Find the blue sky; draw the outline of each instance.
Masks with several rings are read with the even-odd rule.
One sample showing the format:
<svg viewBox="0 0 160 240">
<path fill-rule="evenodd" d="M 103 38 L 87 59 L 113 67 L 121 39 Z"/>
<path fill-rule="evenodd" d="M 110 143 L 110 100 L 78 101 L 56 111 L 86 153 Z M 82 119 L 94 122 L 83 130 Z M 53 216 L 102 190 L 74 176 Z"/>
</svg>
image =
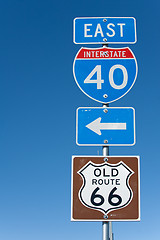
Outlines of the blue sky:
<svg viewBox="0 0 160 240">
<path fill-rule="evenodd" d="M 136 83 L 128 94 L 119 100 L 109 105 L 113 107 L 134 107 L 136 111 L 136 131 L 137 141 L 135 146 L 127 147 L 110 147 L 110 155 L 140 155 L 141 159 L 141 222 L 119 222 L 113 223 L 113 231 L 116 239 L 123 240 L 143 239 L 148 240 L 158 238 L 159 216 L 160 212 L 159 203 L 160 194 L 159 189 L 159 137 L 160 129 L 159 125 L 160 117 L 159 104 L 160 96 L 159 91 L 160 87 L 159 46 L 160 37 L 159 24 L 159 12 L 160 4 L 158 0 L 150 2 L 140 0 L 128 1 L 124 0 L 120 1 L 116 0 L 109 1 L 99 0 L 64 1 L 38 0 L 0 0 L 0 7 L 0 149 L 0 240 L 25 240 L 78 239 L 102 239 L 102 228 L 101 223 L 83 222 L 70 222 L 71 160 L 71 155 L 97 155 L 98 151 L 102 154 L 101 147 L 81 147 L 76 145 L 75 115 L 77 107 L 101 107 L 100 103 L 94 101 L 82 93 L 74 81 L 72 70 L 72 66 L 75 55 L 81 46 L 73 44 L 73 18 L 78 17 L 125 17 L 134 16 L 137 21 L 137 43 L 129 46 L 137 58 L 139 71 Z M 119 44 L 114 47 L 121 47 Z"/>
</svg>

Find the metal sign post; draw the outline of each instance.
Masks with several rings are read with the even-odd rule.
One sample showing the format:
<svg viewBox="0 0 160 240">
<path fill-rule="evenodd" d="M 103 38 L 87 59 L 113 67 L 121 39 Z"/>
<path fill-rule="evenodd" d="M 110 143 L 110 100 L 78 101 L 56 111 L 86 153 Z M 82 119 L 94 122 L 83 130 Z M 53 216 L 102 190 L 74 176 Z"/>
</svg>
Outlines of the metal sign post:
<svg viewBox="0 0 160 240">
<path fill-rule="evenodd" d="M 104 221 L 102 222 L 103 234 L 103 240 L 113 240 L 112 226 L 112 222 L 108 222 Z M 109 157 L 109 148 L 108 146 L 104 146 L 103 149 L 103 156 L 107 156 L 108 155 Z M 107 107 L 106 105 L 103 107 Z"/>
<path fill-rule="evenodd" d="M 112 225 L 109 229 L 109 224 L 111 224 L 111 222 L 102 221 L 104 222 L 102 222 L 103 232 L 103 240 L 113 240 L 111 239 L 110 239 L 110 235 L 113 235 L 109 232 L 111 231 L 112 233 Z M 103 156 L 105 156 L 109 155 L 109 147 L 108 146 L 104 146 L 103 149 Z"/>
<path fill-rule="evenodd" d="M 112 224 L 113 223 L 104 221 L 102 222 L 103 232 L 103 240 L 112 240 L 111 235 L 112 237 Z M 109 146 L 103 146 L 103 156 L 109 156 Z M 109 104 L 104 104 L 103 107 L 106 108 L 104 107 L 109 107 Z"/>
</svg>

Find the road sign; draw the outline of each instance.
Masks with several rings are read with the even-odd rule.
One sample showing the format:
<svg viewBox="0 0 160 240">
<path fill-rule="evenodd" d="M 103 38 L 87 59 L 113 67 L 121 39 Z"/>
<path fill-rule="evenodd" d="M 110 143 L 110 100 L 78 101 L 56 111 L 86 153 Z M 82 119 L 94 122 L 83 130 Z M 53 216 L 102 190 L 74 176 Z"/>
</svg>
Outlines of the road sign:
<svg viewBox="0 0 160 240">
<path fill-rule="evenodd" d="M 106 47 L 96 48 L 84 48 L 82 47 L 77 54 L 74 60 L 73 67 L 73 74 L 76 82 L 81 91 L 89 97 L 94 100 L 103 103 L 107 103 L 115 101 L 124 96 L 132 87 L 135 82 L 137 75 L 138 68 L 136 59 L 133 53 L 128 47 L 124 48 L 110 48 Z"/>
<path fill-rule="evenodd" d="M 103 145 L 110 146 L 130 146 L 135 144 L 135 112 L 134 108 L 128 107 L 121 107 L 123 108 L 115 107 L 107 107 L 109 108 L 97 107 L 94 108 L 90 107 L 81 107 L 77 109 L 76 120 L 76 142 L 78 145 L 89 146 L 105 146 Z"/>
<path fill-rule="evenodd" d="M 100 156 L 72 156 L 72 195 L 71 218 L 72 221 L 105 221 L 103 220 L 112 221 L 125 221 L 127 220 L 136 221 L 140 220 L 140 203 L 139 199 L 140 197 L 139 193 L 140 189 L 139 184 L 139 156 L 106 156 L 108 157 Z"/>
<path fill-rule="evenodd" d="M 90 17 L 86 18 L 75 18 L 74 21 L 73 41 L 77 44 L 96 44 L 113 43 L 111 44 L 118 43 L 129 43 L 133 44 L 137 41 L 136 32 L 136 22 L 135 18 L 131 17 Z"/>
</svg>

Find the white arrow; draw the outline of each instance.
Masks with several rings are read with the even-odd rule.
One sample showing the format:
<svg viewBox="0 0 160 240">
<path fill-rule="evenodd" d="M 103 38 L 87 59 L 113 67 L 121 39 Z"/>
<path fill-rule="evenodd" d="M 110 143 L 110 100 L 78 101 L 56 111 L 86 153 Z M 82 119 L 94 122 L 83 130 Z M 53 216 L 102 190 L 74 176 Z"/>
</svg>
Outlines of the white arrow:
<svg viewBox="0 0 160 240">
<path fill-rule="evenodd" d="M 88 128 L 92 131 L 99 135 L 101 135 L 101 130 L 126 130 L 126 123 L 101 123 L 101 117 L 98 118 L 87 125 L 85 126 Z"/>
</svg>

